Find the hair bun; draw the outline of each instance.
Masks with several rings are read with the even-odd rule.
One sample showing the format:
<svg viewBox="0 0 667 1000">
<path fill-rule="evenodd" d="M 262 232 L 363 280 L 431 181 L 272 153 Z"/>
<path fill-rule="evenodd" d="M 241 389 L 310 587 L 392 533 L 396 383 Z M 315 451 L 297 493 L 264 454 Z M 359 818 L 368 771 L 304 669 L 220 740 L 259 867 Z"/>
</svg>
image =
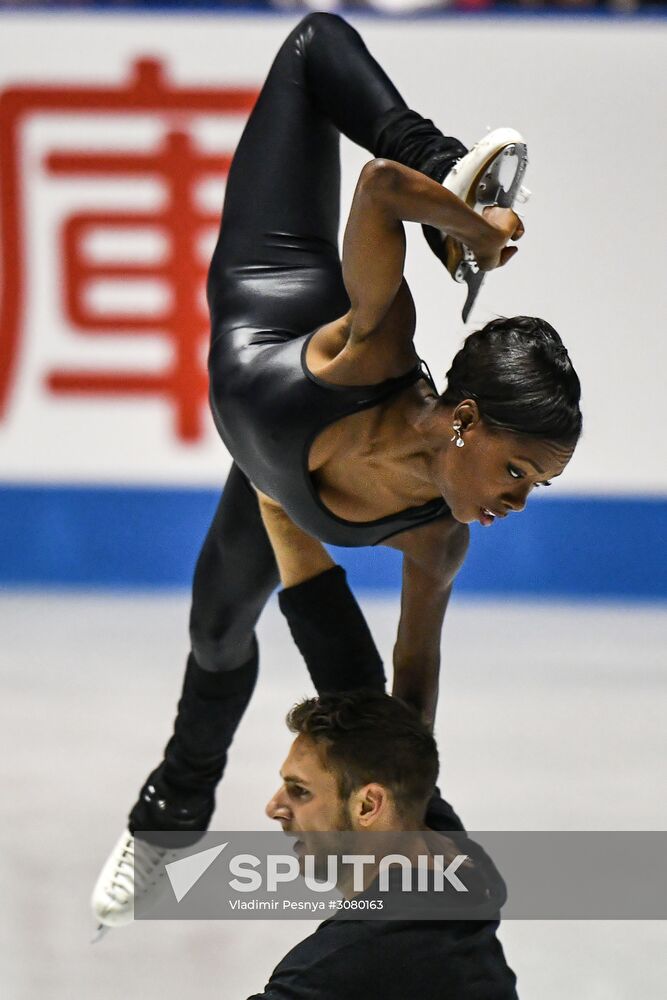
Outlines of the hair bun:
<svg viewBox="0 0 667 1000">
<path fill-rule="evenodd" d="M 548 322 L 536 317 L 519 316 L 511 318 L 498 318 L 468 336 L 447 374 L 447 388 L 440 398 L 443 403 L 455 405 L 466 397 L 476 399 L 485 422 L 513 432 L 570 444 L 575 443 L 581 433 L 580 384 L 568 352 L 556 330 Z"/>
</svg>

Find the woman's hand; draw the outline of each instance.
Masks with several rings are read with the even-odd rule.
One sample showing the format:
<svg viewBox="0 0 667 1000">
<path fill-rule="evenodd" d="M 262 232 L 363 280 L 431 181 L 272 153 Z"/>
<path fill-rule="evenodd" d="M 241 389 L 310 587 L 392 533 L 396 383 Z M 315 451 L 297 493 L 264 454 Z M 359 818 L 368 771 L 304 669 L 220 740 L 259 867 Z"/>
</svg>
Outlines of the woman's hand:
<svg viewBox="0 0 667 1000">
<path fill-rule="evenodd" d="M 489 206 L 483 210 L 482 216 L 488 224 L 484 234 L 471 249 L 481 270 L 490 271 L 507 263 L 517 252 L 519 248 L 506 246 L 509 240 L 518 241 L 524 234 L 524 227 L 520 218 L 511 209 Z"/>
<path fill-rule="evenodd" d="M 376 159 L 366 164 L 360 175 L 345 233 L 343 245 L 343 276 L 351 304 L 350 317 L 352 342 L 360 342 L 374 333 L 387 313 L 401 285 L 405 258 L 406 243 L 403 222 L 417 222 L 446 234 L 456 243 L 469 247 L 482 270 L 491 270 L 505 263 L 517 250 L 506 246 L 508 241 L 518 239 L 523 233 L 523 224 L 512 210 L 489 205 L 481 215 L 451 192 L 422 173 L 390 160 Z M 446 254 L 439 255 L 450 271 Z"/>
</svg>

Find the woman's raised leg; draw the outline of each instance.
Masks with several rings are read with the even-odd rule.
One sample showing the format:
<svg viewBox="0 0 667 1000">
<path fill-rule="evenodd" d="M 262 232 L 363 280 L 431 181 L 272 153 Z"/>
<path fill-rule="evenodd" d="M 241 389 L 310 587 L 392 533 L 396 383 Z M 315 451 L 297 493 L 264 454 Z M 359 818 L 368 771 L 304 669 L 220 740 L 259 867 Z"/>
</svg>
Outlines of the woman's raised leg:
<svg viewBox="0 0 667 1000">
<path fill-rule="evenodd" d="M 276 57 L 237 148 L 228 178 L 220 236 L 210 268 L 208 290 L 214 336 L 229 325 L 237 325 L 237 312 L 252 326 L 305 332 L 345 312 L 349 305 L 342 281 L 338 248 L 340 180 L 339 139 L 340 132 L 375 155 L 393 158 L 440 180 L 466 150 L 458 140 L 445 137 L 432 123 L 410 110 L 385 72 L 369 52 L 356 29 L 336 15 L 317 13 L 308 15 L 291 31 Z M 294 276 L 294 294 L 283 294 L 286 271 Z"/>
</svg>

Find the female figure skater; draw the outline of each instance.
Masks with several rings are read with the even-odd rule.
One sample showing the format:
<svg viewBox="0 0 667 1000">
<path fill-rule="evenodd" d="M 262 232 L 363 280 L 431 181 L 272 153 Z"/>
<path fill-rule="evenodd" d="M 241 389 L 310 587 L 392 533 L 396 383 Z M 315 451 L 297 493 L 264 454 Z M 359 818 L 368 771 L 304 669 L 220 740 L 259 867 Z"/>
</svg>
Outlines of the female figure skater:
<svg viewBox="0 0 667 1000">
<path fill-rule="evenodd" d="M 512 209 L 525 164 L 525 146 L 517 132 L 498 129 L 470 152 L 408 107 L 353 28 L 335 15 L 310 14 L 290 33 L 275 60 L 237 149 L 228 179 L 221 232 L 211 265 L 208 293 L 212 324 L 210 367 L 212 415 L 235 461 L 196 567 L 190 625 L 192 647 L 174 729 L 161 764 L 149 777 L 95 888 L 92 905 L 101 924 L 120 925 L 133 917 L 133 830 L 204 830 L 208 824 L 231 740 L 255 685 L 258 661 L 254 625 L 280 577 L 270 537 L 280 552 L 281 604 L 319 692 L 384 684 L 383 666 L 342 570 L 334 565 L 321 543 L 354 546 L 387 544 L 404 555 L 401 614 L 394 654 L 394 693 L 416 706 L 432 722 L 436 703 L 441 628 L 453 580 L 465 557 L 470 521 L 486 524 L 524 508 L 529 492 L 563 473 L 580 434 L 579 382 L 558 334 L 543 320 L 525 317 L 494 321 L 468 338 L 454 361 L 441 397 L 414 352 L 415 306 L 403 274 L 406 220 L 424 224 L 431 245 L 454 276 L 478 286 L 480 273 L 504 264 L 516 250 L 505 245 L 524 231 Z M 339 259 L 339 136 L 342 132 L 374 155 L 359 177 Z M 515 163 L 509 184 L 498 183 L 505 160 Z M 502 207 L 479 209 L 489 192 Z"/>
</svg>

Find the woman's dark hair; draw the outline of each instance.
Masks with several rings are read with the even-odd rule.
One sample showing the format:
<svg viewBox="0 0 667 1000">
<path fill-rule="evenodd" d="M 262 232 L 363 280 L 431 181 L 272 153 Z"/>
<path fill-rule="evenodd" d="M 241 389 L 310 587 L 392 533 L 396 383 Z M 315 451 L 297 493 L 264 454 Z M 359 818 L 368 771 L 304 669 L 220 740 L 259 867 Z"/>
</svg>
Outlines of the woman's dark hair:
<svg viewBox="0 0 667 1000">
<path fill-rule="evenodd" d="M 464 399 L 476 400 L 484 423 L 518 434 L 528 435 L 568 446 L 576 444 L 582 430 L 582 415 L 580 409 L 580 382 L 560 337 L 549 323 L 536 317 L 518 316 L 493 320 L 480 330 L 469 335 L 454 359 L 447 376 L 447 388 L 440 398 L 442 403 L 456 405 Z"/>
<path fill-rule="evenodd" d="M 402 817 L 421 821 L 428 801 L 433 791 L 439 768 L 437 747 L 433 736 L 416 711 L 399 699 L 383 693 L 363 689 L 351 692 L 324 694 L 319 697 L 305 700 L 294 706 L 287 716 L 287 725 L 291 732 L 309 738 L 316 745 L 324 763 L 335 775 L 340 797 L 344 802 L 357 789 L 368 783 L 376 782 L 388 788 L 392 793 L 397 810 Z"/>
</svg>

